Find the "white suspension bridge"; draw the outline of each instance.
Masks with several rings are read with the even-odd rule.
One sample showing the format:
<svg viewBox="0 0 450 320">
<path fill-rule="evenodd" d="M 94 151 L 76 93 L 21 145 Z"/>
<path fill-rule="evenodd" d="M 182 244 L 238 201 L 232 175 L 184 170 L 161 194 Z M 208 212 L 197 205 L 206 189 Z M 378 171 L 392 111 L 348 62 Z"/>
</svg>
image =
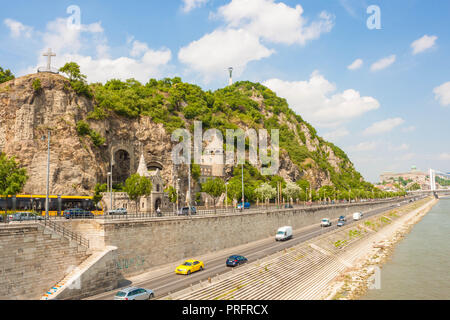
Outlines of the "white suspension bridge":
<svg viewBox="0 0 450 320">
<path fill-rule="evenodd" d="M 441 186 L 441 185 L 438 186 L 436 182 L 436 177 L 440 177 L 441 179 L 450 181 L 450 173 L 446 173 L 435 169 L 429 169 L 429 175 L 430 189 L 428 190 L 420 190 L 410 191 L 407 193 L 434 193 L 437 198 L 438 193 L 439 194 L 446 194 L 450 195 L 450 187 Z"/>
</svg>

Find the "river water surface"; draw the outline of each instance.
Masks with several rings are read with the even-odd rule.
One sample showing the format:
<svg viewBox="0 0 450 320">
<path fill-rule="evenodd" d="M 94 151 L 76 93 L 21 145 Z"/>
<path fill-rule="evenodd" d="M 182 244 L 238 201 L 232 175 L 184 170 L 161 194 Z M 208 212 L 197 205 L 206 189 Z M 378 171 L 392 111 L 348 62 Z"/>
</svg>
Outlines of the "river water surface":
<svg viewBox="0 0 450 320">
<path fill-rule="evenodd" d="M 423 219 L 413 227 L 412 231 L 402 240 L 396 246 L 390 260 L 381 268 L 381 289 L 369 290 L 362 300 L 397 300 L 402 299 L 425 300 L 450 300 L 450 199 L 441 199 Z"/>
</svg>

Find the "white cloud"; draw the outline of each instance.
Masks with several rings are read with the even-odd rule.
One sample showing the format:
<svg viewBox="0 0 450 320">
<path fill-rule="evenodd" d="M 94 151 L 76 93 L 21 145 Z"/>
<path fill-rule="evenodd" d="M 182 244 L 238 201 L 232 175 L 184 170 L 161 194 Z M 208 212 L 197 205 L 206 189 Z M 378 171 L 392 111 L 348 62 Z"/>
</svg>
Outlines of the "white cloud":
<svg viewBox="0 0 450 320">
<path fill-rule="evenodd" d="M 450 153 L 443 153 L 439 155 L 439 160 L 449 160 L 450 162 Z"/>
<path fill-rule="evenodd" d="M 363 64 L 363 60 L 361 59 L 356 59 L 352 64 L 347 67 L 350 70 L 355 70 L 360 68 Z"/>
<path fill-rule="evenodd" d="M 394 151 L 404 151 L 409 150 L 410 146 L 407 144 L 404 143 L 400 145 L 395 145 L 389 144 L 389 150 Z"/>
<path fill-rule="evenodd" d="M 79 52 L 83 49 L 90 47 L 90 43 L 94 42 L 98 44 L 104 45 L 106 42 L 103 32 L 104 32 L 100 22 L 95 23 L 88 25 L 82 25 L 78 28 L 69 27 L 67 23 L 67 19 L 59 18 L 55 20 L 48 22 L 46 28 L 45 32 L 41 33 L 41 37 L 44 44 L 43 48 L 50 48 L 58 54 Z"/>
<path fill-rule="evenodd" d="M 348 14 L 352 16 L 353 18 L 357 18 L 358 16 L 355 11 L 355 10 L 348 1 L 349 0 L 339 0 L 340 5 L 346 10 Z"/>
<path fill-rule="evenodd" d="M 104 82 L 114 78 L 124 80 L 130 78 L 134 78 L 139 81 L 144 82 L 148 81 L 151 77 L 159 77 L 161 73 L 161 67 L 167 64 L 171 58 L 171 53 L 169 49 L 156 51 L 150 49 L 138 59 L 126 57 L 120 57 L 115 59 L 107 58 L 96 59 L 89 56 L 85 56 L 77 54 L 65 54 L 61 58 L 55 62 L 62 61 L 75 61 L 80 65 L 82 72 L 86 74 L 90 82 Z"/>
<path fill-rule="evenodd" d="M 239 76 L 243 71 L 249 62 L 268 57 L 273 54 L 274 50 L 269 49 L 262 45 L 256 36 L 243 29 L 227 29 L 223 30 L 217 30 L 204 36 L 200 39 L 191 43 L 179 51 L 178 57 L 181 62 L 188 65 L 193 70 L 199 72 L 204 75 L 204 81 L 209 82 L 213 77 L 224 74 L 229 66 L 233 66 L 235 71 L 235 75 Z"/>
<path fill-rule="evenodd" d="M 291 108 L 312 124 L 316 126 L 329 127 L 335 127 L 360 116 L 369 111 L 374 110 L 379 108 L 380 104 L 375 98 L 366 96 L 362 97 L 358 91 L 351 89 L 336 93 L 336 86 L 328 81 L 318 71 L 314 71 L 310 77 L 309 81 L 303 81 L 291 82 L 278 79 L 271 79 L 262 83 L 282 97 L 286 98 Z"/>
<path fill-rule="evenodd" d="M 132 57 L 136 57 L 140 56 L 149 50 L 148 45 L 145 43 L 144 43 L 137 40 L 131 42 L 132 44 L 132 48 L 130 54 Z"/>
<path fill-rule="evenodd" d="M 25 25 L 20 22 L 16 21 L 12 19 L 4 19 L 4 24 L 9 28 L 11 33 L 11 37 L 16 38 L 23 36 L 26 38 L 30 38 L 32 36 L 33 28 Z"/>
<path fill-rule="evenodd" d="M 372 71 L 376 71 L 384 69 L 388 67 L 393 64 L 396 60 L 396 55 L 391 55 L 391 56 L 381 59 L 376 62 L 372 64 L 371 69 Z"/>
<path fill-rule="evenodd" d="M 449 81 L 435 88 L 433 91 L 435 94 L 435 99 L 439 101 L 439 103 L 443 106 L 449 106 L 450 104 L 450 81 Z"/>
<path fill-rule="evenodd" d="M 46 58 L 42 56 L 43 52 L 50 48 L 58 55 L 52 59 L 52 66 L 58 68 L 64 65 L 66 62 L 73 61 L 79 64 L 82 72 L 87 75 L 89 82 L 104 82 L 113 78 L 123 79 L 134 78 L 145 83 L 152 77 L 159 77 L 165 67 L 171 59 L 171 50 L 163 48 L 159 50 L 150 49 L 147 44 L 132 39 L 128 39 L 127 44 L 129 51 L 129 56 L 124 56 L 115 58 L 111 58 L 109 54 L 110 50 L 106 36 L 100 22 L 93 23 L 88 25 L 81 25 L 80 28 L 71 28 L 67 23 L 67 19 L 59 18 L 48 23 L 44 32 L 36 32 L 35 38 L 38 38 L 44 45 L 37 53 L 38 58 L 37 65 L 27 68 L 23 73 L 35 73 L 38 66 L 44 66 L 46 62 Z"/>
<path fill-rule="evenodd" d="M 201 7 L 203 5 L 209 1 L 207 0 L 183 0 L 184 6 L 183 5 L 183 10 L 186 14 L 195 8 Z"/>
<path fill-rule="evenodd" d="M 404 123 L 405 121 L 401 118 L 390 118 L 385 120 L 373 123 L 370 127 L 366 128 L 363 133 L 365 135 L 372 135 L 384 133 L 392 131 L 394 128 Z"/>
<path fill-rule="evenodd" d="M 402 132 L 408 133 L 412 132 L 416 130 L 416 127 L 414 126 L 410 126 L 408 127 L 402 128 Z"/>
<path fill-rule="evenodd" d="M 416 40 L 411 44 L 411 48 L 413 49 L 413 55 L 415 55 L 433 47 L 438 37 L 436 36 L 431 36 L 425 35 L 421 38 Z"/>
<path fill-rule="evenodd" d="M 296 5 L 295 8 L 288 6 L 282 2 L 275 3 L 275 0 L 232 0 L 230 3 L 219 8 L 217 15 L 223 18 L 227 23 L 229 27 L 236 28 L 244 28 L 253 34 L 273 43 L 278 43 L 291 44 L 298 43 L 303 45 L 310 40 L 316 39 L 323 33 L 331 31 L 333 24 L 333 18 L 330 14 L 323 12 L 319 15 L 319 19 L 313 22 L 308 25 L 306 19 L 302 16 L 304 11 L 301 5 Z"/>
<path fill-rule="evenodd" d="M 416 154 L 414 153 L 406 153 L 408 154 L 403 154 L 394 158 L 395 161 L 409 161 L 413 160 L 416 156 Z"/>
<path fill-rule="evenodd" d="M 349 150 L 354 151 L 371 151 L 375 149 L 378 145 L 378 143 L 374 141 L 364 141 L 366 142 L 362 142 L 357 145 L 351 146 L 350 145 Z"/>
<path fill-rule="evenodd" d="M 339 139 L 349 135 L 349 131 L 345 128 L 339 128 L 335 130 L 330 132 L 325 133 L 323 136 L 324 139 L 330 141 L 335 142 L 333 141 L 338 141 Z"/>
<path fill-rule="evenodd" d="M 318 19 L 308 23 L 303 14 L 303 8 L 299 5 L 291 7 L 281 2 L 275 3 L 275 0 L 233 0 L 227 4 L 221 7 L 211 16 L 224 21 L 224 25 L 208 34 L 180 49 L 178 56 L 179 60 L 188 66 L 188 70 L 201 73 L 206 82 L 219 75 L 223 75 L 225 70 L 231 66 L 235 68 L 235 75 L 241 74 L 249 62 L 259 60 L 271 56 L 275 51 L 261 42 L 305 45 L 307 41 L 319 38 L 321 34 L 328 32 L 333 28 L 334 18 L 329 14 L 325 12 L 320 13 Z"/>
</svg>

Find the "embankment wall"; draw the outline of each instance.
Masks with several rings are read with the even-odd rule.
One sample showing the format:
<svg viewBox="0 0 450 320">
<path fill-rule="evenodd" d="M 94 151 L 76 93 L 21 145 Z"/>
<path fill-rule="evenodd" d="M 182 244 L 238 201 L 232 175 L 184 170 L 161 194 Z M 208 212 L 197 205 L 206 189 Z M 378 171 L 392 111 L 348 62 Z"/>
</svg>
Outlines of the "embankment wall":
<svg viewBox="0 0 450 320">
<path fill-rule="evenodd" d="M 23 299 L 40 299 L 43 293 L 64 277 L 68 273 L 71 268 L 76 267 L 88 257 L 87 249 L 52 232 L 38 224 L 24 224 L 20 225 L 0 225 L 0 300 Z"/>
<path fill-rule="evenodd" d="M 139 274 L 153 267 L 212 252 L 244 244 L 274 235 L 279 227 L 289 225 L 297 229 L 317 223 L 324 217 L 335 219 L 342 215 L 348 215 L 357 211 L 367 211 L 391 205 L 405 199 L 399 199 L 386 202 L 370 202 L 323 207 L 292 209 L 275 212 L 258 212 L 212 216 L 176 217 L 178 218 L 129 220 L 67 221 L 66 225 L 98 245 L 117 246 L 117 257 L 115 261 L 115 267 L 121 271 L 125 277 Z"/>
</svg>

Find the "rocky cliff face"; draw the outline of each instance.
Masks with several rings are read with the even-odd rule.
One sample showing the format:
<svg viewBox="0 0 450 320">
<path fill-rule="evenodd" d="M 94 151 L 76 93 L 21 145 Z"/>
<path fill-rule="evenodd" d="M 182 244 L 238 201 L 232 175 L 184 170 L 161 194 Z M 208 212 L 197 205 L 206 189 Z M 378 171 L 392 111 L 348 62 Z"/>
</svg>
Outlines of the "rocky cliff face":
<svg viewBox="0 0 450 320">
<path fill-rule="evenodd" d="M 49 129 L 51 133 L 51 142 L 50 193 L 55 194 L 91 195 L 96 183 L 105 183 L 110 166 L 112 155 L 114 159 L 113 177 L 123 177 L 136 172 L 140 155 L 142 152 L 150 169 L 160 169 L 167 186 L 174 185 L 174 179 L 179 177 L 183 180 L 183 174 L 175 172 L 171 159 L 173 145 L 170 135 L 162 123 L 154 123 L 149 116 L 140 116 L 133 119 L 120 116 L 112 112 L 102 120 L 88 120 L 88 114 L 94 110 L 94 100 L 76 94 L 65 77 L 46 73 L 41 73 L 18 78 L 0 85 L 0 150 L 10 156 L 14 156 L 27 170 L 30 178 L 25 187 L 24 193 L 39 194 L 45 193 L 46 182 L 47 144 L 46 136 Z M 308 179 L 314 188 L 332 184 L 330 173 L 309 157 L 300 165 L 291 159 L 288 152 L 281 150 L 280 168 L 279 175 L 288 180 Z M 311 132 L 310 128 L 303 124 L 294 126 L 289 119 L 281 117 L 280 121 L 288 126 L 295 134 L 295 143 L 311 152 L 319 152 L 326 155 L 328 163 L 338 174 L 341 170 L 343 159 L 336 155 L 330 147 L 321 143 Z M 105 143 L 96 146 L 88 135 L 80 136 L 77 132 L 77 123 L 82 120 L 87 121 L 91 129 L 105 138 Z M 261 113 L 270 118 L 270 111 L 264 110 L 264 99 L 256 91 L 251 98 L 261 106 Z M 40 79 L 40 89 L 32 85 Z M 231 173 L 232 169 L 228 167 L 225 172 Z"/>
<path fill-rule="evenodd" d="M 50 164 L 50 194 L 61 194 L 91 195 L 96 183 L 105 183 L 110 163 L 111 153 L 123 149 L 130 153 L 130 162 L 132 174 L 137 169 L 139 152 L 144 152 L 147 159 L 153 159 L 164 167 L 163 176 L 166 181 L 171 181 L 172 169 L 170 163 L 171 147 L 170 138 L 161 124 L 152 123 L 147 116 L 134 121 L 113 116 L 107 120 L 90 122 L 91 128 L 107 138 L 104 146 L 96 147 L 88 136 L 81 137 L 77 134 L 76 123 L 86 118 L 88 113 L 93 110 L 92 100 L 77 95 L 70 87 L 69 80 L 59 75 L 43 73 L 25 76 L 0 85 L 0 150 L 11 156 L 15 156 L 18 162 L 26 168 L 30 177 L 23 192 L 34 194 L 45 194 L 46 188 L 47 156 L 47 130 L 51 131 Z M 36 91 L 32 82 L 40 78 L 41 89 Z"/>
</svg>

